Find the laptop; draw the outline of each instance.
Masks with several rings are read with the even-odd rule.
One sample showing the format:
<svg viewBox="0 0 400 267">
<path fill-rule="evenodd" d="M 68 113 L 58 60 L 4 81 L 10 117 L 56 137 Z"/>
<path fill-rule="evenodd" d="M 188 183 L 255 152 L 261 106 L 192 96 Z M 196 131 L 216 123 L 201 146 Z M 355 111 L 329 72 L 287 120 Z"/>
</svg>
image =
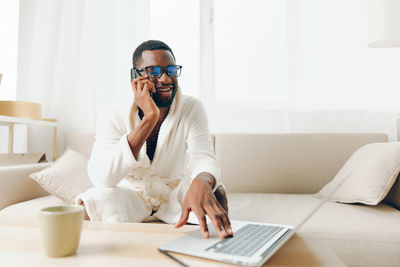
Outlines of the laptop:
<svg viewBox="0 0 400 267">
<path fill-rule="evenodd" d="M 157 248 L 162 252 L 174 252 L 214 260 L 229 263 L 247 266 L 261 266 L 304 225 L 339 188 L 350 174 L 350 173 L 330 192 L 296 225 L 288 225 L 264 223 L 231 220 L 231 226 L 235 236 L 222 239 L 219 238 L 212 223 L 208 224 L 210 236 L 207 240 L 203 238 L 200 229 L 178 239 L 165 244 Z"/>
</svg>

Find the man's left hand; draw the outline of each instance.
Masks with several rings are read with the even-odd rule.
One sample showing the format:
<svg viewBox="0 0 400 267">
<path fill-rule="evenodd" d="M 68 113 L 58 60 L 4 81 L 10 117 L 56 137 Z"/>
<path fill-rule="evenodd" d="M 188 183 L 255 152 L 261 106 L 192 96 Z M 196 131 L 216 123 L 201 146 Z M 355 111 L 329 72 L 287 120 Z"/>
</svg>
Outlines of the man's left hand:
<svg viewBox="0 0 400 267">
<path fill-rule="evenodd" d="M 233 235 L 229 218 L 226 210 L 221 205 L 216 198 L 212 190 L 215 181 L 214 177 L 207 173 L 200 173 L 192 182 L 186 195 L 183 203 L 181 217 L 175 227 L 178 228 L 187 223 L 190 211 L 194 212 L 199 222 L 203 237 L 208 239 L 209 233 L 206 221 L 206 214 L 211 220 L 220 238 L 224 238 Z"/>
</svg>

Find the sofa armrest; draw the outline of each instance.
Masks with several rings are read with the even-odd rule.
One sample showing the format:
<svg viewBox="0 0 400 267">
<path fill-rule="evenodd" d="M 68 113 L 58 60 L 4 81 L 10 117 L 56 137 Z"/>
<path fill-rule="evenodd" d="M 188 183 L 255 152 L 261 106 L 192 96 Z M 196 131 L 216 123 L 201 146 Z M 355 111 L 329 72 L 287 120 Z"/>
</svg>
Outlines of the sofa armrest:
<svg viewBox="0 0 400 267">
<path fill-rule="evenodd" d="M 18 165 L 8 166 L 4 166 L 0 167 L 0 210 L 8 206 L 13 204 L 43 196 L 48 195 L 48 192 L 41 187 L 33 180 L 29 176 L 31 173 L 39 171 L 49 166 L 54 163 L 38 163 L 34 164 Z"/>
</svg>

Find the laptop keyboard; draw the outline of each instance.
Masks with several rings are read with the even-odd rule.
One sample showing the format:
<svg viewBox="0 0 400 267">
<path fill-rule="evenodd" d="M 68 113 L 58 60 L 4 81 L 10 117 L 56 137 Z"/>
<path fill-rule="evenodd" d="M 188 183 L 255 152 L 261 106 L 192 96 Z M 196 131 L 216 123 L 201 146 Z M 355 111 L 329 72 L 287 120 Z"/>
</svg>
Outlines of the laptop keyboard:
<svg viewBox="0 0 400 267">
<path fill-rule="evenodd" d="M 240 256 L 246 256 L 251 257 L 255 253 L 278 233 L 283 229 L 283 227 L 266 225 L 251 224 L 247 224 L 235 232 L 233 237 L 229 237 L 225 239 L 220 241 L 212 246 L 206 249 L 206 251 L 211 250 L 215 252 L 223 253 L 228 254 Z"/>
</svg>

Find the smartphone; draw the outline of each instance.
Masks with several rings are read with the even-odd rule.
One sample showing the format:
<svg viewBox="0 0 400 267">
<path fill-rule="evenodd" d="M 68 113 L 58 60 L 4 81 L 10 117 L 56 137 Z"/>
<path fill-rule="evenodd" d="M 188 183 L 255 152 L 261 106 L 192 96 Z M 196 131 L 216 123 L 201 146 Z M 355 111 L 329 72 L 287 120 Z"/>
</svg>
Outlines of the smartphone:
<svg viewBox="0 0 400 267">
<path fill-rule="evenodd" d="M 131 68 L 130 72 L 131 78 L 131 82 L 135 79 L 139 77 L 140 76 L 134 68 Z M 154 96 L 153 95 L 152 91 L 150 89 L 149 91 L 150 97 Z"/>
<path fill-rule="evenodd" d="M 139 77 L 139 75 L 134 68 L 131 68 L 130 72 L 131 78 L 131 82 L 135 79 Z"/>
</svg>

